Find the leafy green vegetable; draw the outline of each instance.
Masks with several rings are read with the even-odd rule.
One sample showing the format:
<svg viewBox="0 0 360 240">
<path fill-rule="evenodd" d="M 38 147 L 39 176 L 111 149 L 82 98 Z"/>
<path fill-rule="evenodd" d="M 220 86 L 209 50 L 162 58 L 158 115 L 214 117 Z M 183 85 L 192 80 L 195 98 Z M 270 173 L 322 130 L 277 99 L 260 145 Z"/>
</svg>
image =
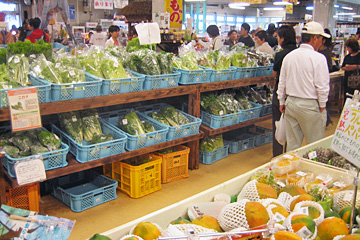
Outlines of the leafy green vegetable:
<svg viewBox="0 0 360 240">
<path fill-rule="evenodd" d="M 111 79 L 128 78 L 128 75 L 123 67 L 121 63 L 120 63 L 115 59 L 103 59 L 100 66 L 102 74 L 104 75 L 105 79 Z"/>
<path fill-rule="evenodd" d="M 201 66 L 206 67 L 213 69 L 216 69 L 215 60 L 215 59 L 212 55 L 204 53 L 202 53 L 202 55 L 201 53 L 197 59 L 197 63 Z"/>
<path fill-rule="evenodd" d="M 43 56 L 39 56 L 33 63 L 32 66 L 32 70 L 36 75 L 49 81 L 55 84 L 62 84 L 62 80 L 61 77 L 55 67 L 54 63 L 51 62 L 46 60 Z"/>
<path fill-rule="evenodd" d="M 218 55 L 216 63 L 216 69 L 218 70 L 225 69 L 229 69 L 231 65 L 231 54 L 222 52 L 219 52 Z"/>
<path fill-rule="evenodd" d="M 59 117 L 61 129 L 65 131 L 68 135 L 78 143 L 81 144 L 84 137 L 83 130 L 83 124 L 82 119 L 79 113 L 80 112 L 66 112 L 68 113 L 63 113 L 58 115 Z"/>
<path fill-rule="evenodd" d="M 185 67 L 185 70 L 197 70 L 201 69 L 198 65 L 198 63 L 195 57 L 195 53 L 193 51 L 182 56 L 181 59 L 182 66 Z"/>
<path fill-rule="evenodd" d="M 104 75 L 102 73 L 100 68 L 101 62 L 104 56 L 104 53 L 100 51 L 94 51 L 87 55 L 83 55 L 79 60 L 81 66 L 85 68 L 85 72 L 86 71 L 98 77 L 103 78 L 104 78 Z"/>
<path fill-rule="evenodd" d="M 239 67 L 246 67 L 247 65 L 247 55 L 244 54 L 240 52 L 236 53 L 235 52 L 232 56 L 232 66 Z"/>
<path fill-rule="evenodd" d="M 131 56 L 130 66 L 129 64 L 130 69 L 136 72 L 147 75 L 160 75 L 161 73 L 160 67 L 157 61 L 156 53 L 153 51 L 146 49 L 131 53 L 133 54 Z"/>
<path fill-rule="evenodd" d="M 224 147 L 223 138 L 221 134 L 213 136 L 204 136 L 206 137 L 202 139 L 200 143 L 200 150 L 203 151 L 207 152 L 211 152 L 218 149 L 222 147 Z"/>
<path fill-rule="evenodd" d="M 11 108 L 15 110 L 19 110 L 24 111 L 23 107 L 21 102 L 17 102 L 17 104 L 13 105 L 11 105 Z"/>
<path fill-rule="evenodd" d="M 27 57 L 28 57 L 33 54 L 38 54 L 43 53 L 47 60 L 51 60 L 52 56 L 52 44 L 50 43 L 45 43 L 42 39 L 34 43 L 32 43 L 28 40 L 23 41 L 25 42 L 18 41 L 14 43 L 9 43 L 7 47 L 8 54 L 9 56 L 17 54 L 23 54 Z"/>
<path fill-rule="evenodd" d="M 135 112 L 131 112 L 127 114 L 122 118 L 119 118 L 119 127 L 126 132 L 132 135 L 141 135 L 146 133 L 144 129 L 144 127 L 140 120 L 138 116 Z"/>
<path fill-rule="evenodd" d="M 52 151 L 60 149 L 61 145 L 61 141 L 59 137 L 56 135 L 50 132 L 44 130 L 40 130 L 38 133 L 38 138 L 42 145 L 46 146 L 50 151 Z"/>
<path fill-rule="evenodd" d="M 31 147 L 31 154 L 33 155 L 41 153 L 44 153 L 49 151 L 48 148 L 47 148 L 43 146 L 42 145 L 39 141 L 35 141 L 33 145 Z"/>
<path fill-rule="evenodd" d="M 18 158 L 19 152 L 20 152 L 19 148 L 18 148 L 14 146 L 7 145 L 3 146 L 3 151 L 7 153 L 10 157 L 14 158 Z"/>
<path fill-rule="evenodd" d="M 32 144 L 32 140 L 27 136 L 25 134 L 19 133 L 20 134 L 13 136 L 14 137 L 10 138 L 10 142 L 20 149 L 21 151 L 30 152 L 30 148 Z"/>
<path fill-rule="evenodd" d="M 85 74 L 83 70 L 75 68 L 68 66 L 60 66 L 57 72 L 59 73 L 61 80 L 62 83 L 74 83 L 85 82 Z"/>
<path fill-rule="evenodd" d="M 148 116 L 156 120 L 165 125 L 170 126 L 170 124 L 164 116 L 156 112 L 152 112 L 148 114 Z"/>
<path fill-rule="evenodd" d="M 93 144 L 100 143 L 109 141 L 114 140 L 113 136 L 109 133 L 110 134 L 94 134 L 93 139 L 92 137 L 91 144 Z"/>
<path fill-rule="evenodd" d="M 14 81 L 18 83 L 22 86 L 25 87 L 31 85 L 31 83 L 28 77 L 28 73 L 30 68 L 28 59 L 22 54 L 17 54 L 8 58 L 8 69 L 12 76 Z"/>
<path fill-rule="evenodd" d="M 140 45 L 140 43 L 139 38 L 133 38 L 132 40 L 128 42 L 126 49 L 127 52 L 132 52 L 137 51 L 143 49 L 149 49 L 156 50 L 156 44 L 152 44 L 152 46 L 148 45 Z"/>
<path fill-rule="evenodd" d="M 82 126 L 84 137 L 85 140 L 91 142 L 93 138 L 94 135 L 99 135 L 103 134 L 102 132 L 101 125 L 98 118 L 98 115 L 95 109 L 90 109 L 88 110 L 84 110 L 80 112 L 80 114 L 82 118 Z"/>
<path fill-rule="evenodd" d="M 157 60 L 160 67 L 161 73 L 162 74 L 169 74 L 173 73 L 173 55 L 170 53 L 161 53 L 157 54 Z"/>
<path fill-rule="evenodd" d="M 5 64 L 6 62 L 6 58 L 7 52 L 6 48 L 0 48 L 0 64 Z"/>
<path fill-rule="evenodd" d="M 148 133 L 156 131 L 155 127 L 149 122 L 148 121 L 144 121 L 143 123 L 143 127 L 146 133 Z"/>
</svg>

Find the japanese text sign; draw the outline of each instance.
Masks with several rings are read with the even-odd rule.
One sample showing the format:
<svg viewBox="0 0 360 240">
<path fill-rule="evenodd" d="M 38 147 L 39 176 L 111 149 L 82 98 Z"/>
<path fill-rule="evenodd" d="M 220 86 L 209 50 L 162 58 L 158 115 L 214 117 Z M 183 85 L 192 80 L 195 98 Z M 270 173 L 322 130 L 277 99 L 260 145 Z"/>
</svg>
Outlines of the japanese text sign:
<svg viewBox="0 0 360 240">
<path fill-rule="evenodd" d="M 26 130 L 34 128 L 38 128 L 42 126 L 39 105 L 37 92 L 36 88 L 26 88 L 28 89 L 8 90 L 8 98 L 10 110 L 11 118 L 12 130 L 17 131 Z"/>
<path fill-rule="evenodd" d="M 113 7 L 113 0 L 95 0 L 94 3 L 94 9 L 113 9 L 114 5 Z"/>
<path fill-rule="evenodd" d="M 360 106 L 358 103 L 357 105 L 346 104 L 343 110 L 332 141 L 331 148 L 347 159 L 349 161 L 359 167 L 360 165 Z"/>
<path fill-rule="evenodd" d="M 183 15 L 183 0 L 165 0 L 165 11 L 169 13 L 170 13 L 170 27 L 173 28 L 180 28 L 182 27 Z"/>
</svg>

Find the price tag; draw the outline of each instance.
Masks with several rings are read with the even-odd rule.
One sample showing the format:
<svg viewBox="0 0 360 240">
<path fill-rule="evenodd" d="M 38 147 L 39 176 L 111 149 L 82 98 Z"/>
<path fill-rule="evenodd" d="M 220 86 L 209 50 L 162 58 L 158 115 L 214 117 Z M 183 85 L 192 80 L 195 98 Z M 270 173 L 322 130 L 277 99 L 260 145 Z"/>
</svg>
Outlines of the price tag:
<svg viewBox="0 0 360 240">
<path fill-rule="evenodd" d="M 295 233 L 303 239 L 308 239 L 312 234 L 312 233 L 305 225 L 304 227 L 300 229 L 300 230 Z"/>
<path fill-rule="evenodd" d="M 340 188 L 344 188 L 347 186 L 345 184 L 337 181 L 338 182 L 334 182 L 333 185 L 336 187 Z"/>
<path fill-rule="evenodd" d="M 274 215 L 274 217 L 273 217 L 276 222 L 280 222 L 285 220 L 286 218 L 282 215 L 280 213 L 276 212 Z"/>
<path fill-rule="evenodd" d="M 124 125 L 126 125 L 128 123 L 127 119 L 122 119 L 123 126 Z"/>
<path fill-rule="evenodd" d="M 353 199 L 353 192 L 349 191 L 348 191 L 344 194 L 343 199 L 345 201 L 351 202 Z"/>
<path fill-rule="evenodd" d="M 309 215 L 309 208 L 307 207 L 301 207 L 300 210 L 300 212 L 306 215 Z"/>
<path fill-rule="evenodd" d="M 14 166 L 15 171 L 18 184 L 20 185 L 24 185 L 35 182 L 42 181 L 46 180 L 46 176 L 44 164 L 42 159 L 41 158 L 40 160 L 41 156 L 36 156 L 39 158 L 30 158 L 25 160 L 17 161 Z"/>
<path fill-rule="evenodd" d="M 118 62 L 114 61 L 114 65 L 112 65 L 116 68 L 120 66 L 119 65 Z"/>
<path fill-rule="evenodd" d="M 75 76 L 75 72 L 72 70 L 69 71 L 70 76 Z"/>
<path fill-rule="evenodd" d="M 227 99 L 230 104 L 231 102 L 233 101 L 229 98 Z"/>
<path fill-rule="evenodd" d="M 76 116 L 72 116 L 72 121 L 74 122 L 78 121 L 77 120 Z"/>
<path fill-rule="evenodd" d="M 16 64 L 20 62 L 20 61 L 19 57 L 15 56 L 14 59 L 14 63 L 16 63 Z"/>
<path fill-rule="evenodd" d="M 286 185 L 286 184 L 280 181 L 278 181 L 277 184 L 281 187 L 285 187 Z"/>
<path fill-rule="evenodd" d="M 314 152 L 310 152 L 308 155 L 310 160 L 317 158 L 317 154 L 316 151 L 312 151 Z"/>
<path fill-rule="evenodd" d="M 12 129 L 14 131 L 28 130 L 29 129 L 38 128 L 42 126 L 39 105 L 37 92 L 36 88 L 29 88 L 25 89 L 9 90 L 8 92 L 8 96 L 11 119 Z"/>
<path fill-rule="evenodd" d="M 307 173 L 300 171 L 296 172 L 296 174 L 300 176 L 304 176 L 303 177 L 307 175 Z"/>
<path fill-rule="evenodd" d="M 286 154 L 285 153 L 284 158 L 291 159 L 293 158 L 293 156 L 288 154 Z"/>
<path fill-rule="evenodd" d="M 224 113 L 222 109 L 219 113 L 219 114 L 221 117 Z"/>
<path fill-rule="evenodd" d="M 56 63 L 55 66 L 56 69 L 60 67 L 60 63 Z"/>
</svg>

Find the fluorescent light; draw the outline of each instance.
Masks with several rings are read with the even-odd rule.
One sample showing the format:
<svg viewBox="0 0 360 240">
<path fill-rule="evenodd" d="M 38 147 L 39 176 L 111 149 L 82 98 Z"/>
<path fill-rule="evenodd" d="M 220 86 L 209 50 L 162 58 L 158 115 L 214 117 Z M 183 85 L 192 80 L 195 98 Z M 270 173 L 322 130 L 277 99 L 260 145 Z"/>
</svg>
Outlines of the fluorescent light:
<svg viewBox="0 0 360 240">
<path fill-rule="evenodd" d="M 360 18 L 360 15 L 352 15 L 352 18 Z"/>
<path fill-rule="evenodd" d="M 277 11 L 284 10 L 284 8 L 280 7 L 264 7 L 264 9 L 262 10 L 269 11 Z"/>
<path fill-rule="evenodd" d="M 281 5 L 292 5 L 292 3 L 283 1 L 276 1 L 278 2 L 273 2 L 273 5 L 278 5 L 276 6 Z"/>
<path fill-rule="evenodd" d="M 245 10 L 245 7 L 240 6 L 236 7 L 237 6 L 233 7 L 235 6 L 232 7 L 228 6 L 233 9 Z"/>
<path fill-rule="evenodd" d="M 336 13 L 336 15 L 355 15 L 357 13 Z"/>
<path fill-rule="evenodd" d="M 314 7 L 312 6 L 308 6 L 307 5 L 306 10 L 314 10 Z"/>
<path fill-rule="evenodd" d="M 239 7 L 243 7 L 250 6 L 250 3 L 246 2 L 239 2 L 237 3 L 231 3 L 230 2 L 229 7 L 235 9 L 239 9 Z"/>
<path fill-rule="evenodd" d="M 353 8 L 349 7 L 343 7 L 345 6 L 341 7 L 342 9 L 349 10 L 353 10 Z"/>
<path fill-rule="evenodd" d="M 338 4 L 334 4 L 334 8 L 339 8 L 340 6 Z"/>
</svg>

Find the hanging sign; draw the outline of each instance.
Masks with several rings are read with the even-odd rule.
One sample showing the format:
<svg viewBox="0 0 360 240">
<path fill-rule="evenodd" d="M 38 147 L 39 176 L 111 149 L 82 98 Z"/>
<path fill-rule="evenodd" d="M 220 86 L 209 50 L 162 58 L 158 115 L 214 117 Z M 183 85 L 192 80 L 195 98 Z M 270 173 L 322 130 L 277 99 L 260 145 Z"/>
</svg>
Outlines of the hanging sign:
<svg viewBox="0 0 360 240">
<path fill-rule="evenodd" d="M 154 22 L 156 23 L 141 23 L 136 25 L 135 28 L 138 34 L 140 45 L 150 44 L 161 43 L 160 30 L 158 23 Z"/>
<path fill-rule="evenodd" d="M 348 99 L 346 102 L 340 118 L 332 141 L 331 148 L 334 150 L 358 167 L 360 166 L 360 104 L 350 104 L 351 100 Z"/>
<path fill-rule="evenodd" d="M 75 19 L 75 5 L 69 5 L 69 13 L 70 19 Z"/>
<path fill-rule="evenodd" d="M 289 5 L 286 5 L 286 13 L 289 14 L 293 14 L 293 4 Z"/>
<path fill-rule="evenodd" d="M 165 12 L 171 13 L 170 14 L 170 27 L 173 28 L 180 28 L 182 27 L 183 13 L 183 0 L 165 0 Z"/>
<path fill-rule="evenodd" d="M 9 90 L 8 93 L 8 99 L 11 117 L 12 130 L 17 131 L 26 130 L 34 128 L 38 128 L 42 126 L 39 105 L 37 92 L 36 88 L 29 88 L 25 89 Z"/>
<path fill-rule="evenodd" d="M 46 176 L 44 164 L 41 155 L 39 154 L 34 157 L 19 161 L 16 162 L 14 167 L 16 175 L 16 178 L 19 185 L 25 185 L 31 183 L 42 181 L 46 180 Z"/>
<path fill-rule="evenodd" d="M 108 9 L 112 10 L 113 8 L 113 0 L 94 0 L 94 9 Z"/>
</svg>

